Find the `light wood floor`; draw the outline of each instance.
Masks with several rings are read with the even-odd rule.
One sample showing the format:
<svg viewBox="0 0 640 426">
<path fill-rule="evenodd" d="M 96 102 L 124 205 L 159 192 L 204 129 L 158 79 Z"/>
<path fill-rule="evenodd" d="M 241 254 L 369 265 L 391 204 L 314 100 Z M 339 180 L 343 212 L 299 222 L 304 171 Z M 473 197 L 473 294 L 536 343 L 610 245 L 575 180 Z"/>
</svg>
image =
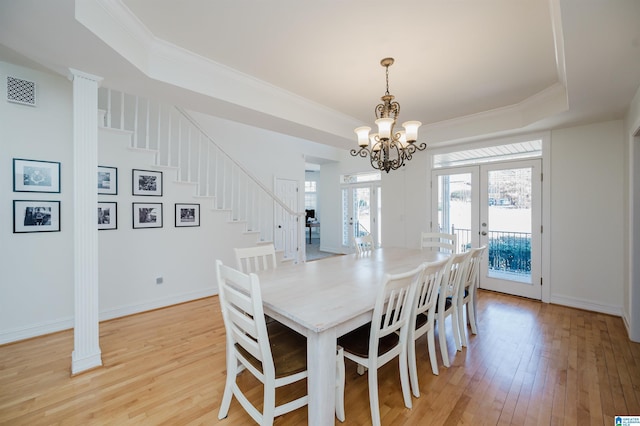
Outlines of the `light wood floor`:
<svg viewBox="0 0 640 426">
<path fill-rule="evenodd" d="M 454 354 L 452 368 L 441 367 L 439 377 L 431 374 L 424 337 L 418 341 L 421 397 L 413 400 L 413 410 L 404 409 L 396 364 L 392 362 L 380 369 L 380 402 L 383 425 L 525 424 L 614 425 L 614 415 L 640 415 L 640 344 L 630 342 L 619 318 L 481 291 L 479 307 L 479 334 L 470 338 L 470 347 Z M 69 370 L 74 335 L 69 331 L 0 347 L 0 425 L 124 425 L 137 424 L 160 425 L 243 425 L 253 423 L 234 398 L 227 420 L 217 421 L 217 413 L 225 378 L 225 346 L 224 331 L 217 296 L 155 311 L 101 323 L 101 344 L 103 367 L 72 377 Z M 353 365 L 347 363 L 346 402 L 346 425 L 370 424 L 366 375 L 358 376 Z M 307 411 L 305 407 L 276 419 L 276 425 L 297 425 L 306 423 Z M 261 401 L 261 386 L 245 372 L 241 377 L 242 386 L 251 390 L 251 400 Z M 449 339 L 450 354 L 454 352 L 453 341 Z M 289 392 L 304 392 L 303 386 Z M 283 392 L 278 398 L 291 396 Z"/>
</svg>

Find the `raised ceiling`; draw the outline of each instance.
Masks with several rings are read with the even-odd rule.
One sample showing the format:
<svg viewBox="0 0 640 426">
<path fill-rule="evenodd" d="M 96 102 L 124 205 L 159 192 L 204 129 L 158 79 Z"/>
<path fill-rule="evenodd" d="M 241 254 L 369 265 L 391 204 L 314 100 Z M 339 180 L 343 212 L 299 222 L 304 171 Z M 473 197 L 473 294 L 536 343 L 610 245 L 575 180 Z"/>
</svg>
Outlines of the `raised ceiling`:
<svg viewBox="0 0 640 426">
<path fill-rule="evenodd" d="M 302 2 L 298 0 L 257 1 L 241 0 L 87 0 L 77 1 L 0 0 L 0 44 L 60 73 L 67 65 L 105 77 L 105 84 L 165 96 L 194 109 L 300 137 L 345 148 L 354 143 L 353 126 L 374 123 L 374 108 L 385 89 L 384 69 L 379 64 L 381 57 L 392 56 L 397 61 L 389 70 L 390 91 L 402 105 L 400 121 L 415 119 L 425 123 L 421 133 L 436 143 L 487 135 L 529 131 L 622 117 L 640 83 L 640 3 L 636 0 L 468 0 L 340 1 Z"/>
</svg>

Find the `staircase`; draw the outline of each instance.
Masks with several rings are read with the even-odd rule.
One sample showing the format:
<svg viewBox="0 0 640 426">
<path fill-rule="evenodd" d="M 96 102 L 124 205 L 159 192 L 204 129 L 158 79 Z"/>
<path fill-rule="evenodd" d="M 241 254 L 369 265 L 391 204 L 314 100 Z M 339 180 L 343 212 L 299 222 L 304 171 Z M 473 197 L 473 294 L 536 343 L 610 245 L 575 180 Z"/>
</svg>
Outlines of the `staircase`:
<svg viewBox="0 0 640 426">
<path fill-rule="evenodd" d="M 257 244 L 273 242 L 277 250 L 283 252 L 283 257 L 300 263 L 305 260 L 304 222 L 305 212 L 295 212 L 273 192 L 221 148 L 183 108 L 166 105 L 107 88 L 100 88 L 98 96 L 99 123 L 102 127 L 131 132 L 131 149 L 155 151 L 154 166 L 162 168 L 175 168 L 177 178 L 175 182 L 193 184 L 195 198 L 210 198 L 214 209 L 229 213 L 229 221 L 245 223 L 246 231 L 258 234 Z M 290 227 L 282 224 L 289 223 Z"/>
</svg>

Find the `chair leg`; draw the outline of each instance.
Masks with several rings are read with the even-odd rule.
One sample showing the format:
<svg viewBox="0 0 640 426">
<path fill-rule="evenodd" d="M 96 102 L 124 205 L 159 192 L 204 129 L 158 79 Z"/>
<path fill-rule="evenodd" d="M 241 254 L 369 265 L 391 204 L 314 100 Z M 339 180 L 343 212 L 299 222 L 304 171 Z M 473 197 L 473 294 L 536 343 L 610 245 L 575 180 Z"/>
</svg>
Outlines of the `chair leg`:
<svg viewBox="0 0 640 426">
<path fill-rule="evenodd" d="M 435 347 L 435 334 L 433 329 L 428 331 L 427 338 L 429 355 L 432 368 L 433 375 L 438 375 L 439 373 L 436 354 Z"/>
<path fill-rule="evenodd" d="M 405 407 L 412 409 L 412 403 L 408 373 L 407 358 L 407 353 L 404 349 L 399 355 L 399 370 L 401 385 Z M 406 345 L 403 346 L 406 348 Z"/>
<path fill-rule="evenodd" d="M 226 376 L 225 387 L 221 404 L 219 411 L 218 418 L 221 420 L 227 417 L 230 406 L 231 401 L 233 394 L 233 389 L 235 382 L 236 377 L 238 373 L 238 363 L 235 357 L 227 352 L 227 372 Z"/>
<path fill-rule="evenodd" d="M 335 403 L 336 407 L 336 416 L 340 422 L 344 422 L 345 420 L 344 400 L 345 378 L 345 370 L 344 351 L 342 347 L 339 347 L 336 359 L 337 368 L 336 399 Z"/>
<path fill-rule="evenodd" d="M 441 352 L 443 360 L 443 364 L 447 367 L 450 367 L 447 346 L 445 330 L 445 318 L 439 318 L 438 321 L 439 337 Z"/>
<path fill-rule="evenodd" d="M 272 425 L 274 420 L 275 412 L 275 383 L 264 383 L 264 397 L 262 418 L 261 425 Z M 266 381 L 274 380 L 274 378 L 269 379 L 265 377 Z"/>
<path fill-rule="evenodd" d="M 369 391 L 370 407 L 372 419 L 372 426 L 380 426 L 381 422 L 379 408 L 378 392 L 377 369 L 374 365 L 373 368 L 369 368 L 368 373 L 368 383 Z"/>
<path fill-rule="evenodd" d="M 467 305 L 467 311 L 472 333 L 477 335 L 477 329 L 476 308 L 476 304 L 475 293 L 472 293 L 471 299 L 470 300 Z"/>
<path fill-rule="evenodd" d="M 417 398 L 420 396 L 418 380 L 417 373 L 417 366 L 415 342 L 415 338 L 410 338 L 408 342 L 408 354 L 407 352 L 408 359 L 408 363 L 410 382 L 411 387 L 413 395 Z"/>
<path fill-rule="evenodd" d="M 454 336 L 454 340 L 457 351 L 462 351 L 460 332 L 459 322 L 460 322 L 458 315 L 458 309 L 455 305 L 452 309 L 452 327 Z"/>
<path fill-rule="evenodd" d="M 460 342 L 462 347 L 467 347 L 466 328 L 466 323 L 464 313 L 466 304 L 465 304 L 458 306 L 458 325 L 460 338 Z"/>
</svg>

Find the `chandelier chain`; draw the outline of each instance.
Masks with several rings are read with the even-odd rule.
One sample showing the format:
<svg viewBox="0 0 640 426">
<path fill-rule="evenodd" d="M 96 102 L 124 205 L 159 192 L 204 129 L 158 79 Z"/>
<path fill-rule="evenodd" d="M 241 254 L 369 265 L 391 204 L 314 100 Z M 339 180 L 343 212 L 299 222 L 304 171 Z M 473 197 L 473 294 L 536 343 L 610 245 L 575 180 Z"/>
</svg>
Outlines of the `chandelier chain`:
<svg viewBox="0 0 640 426">
<path fill-rule="evenodd" d="M 385 95 L 389 95 L 390 94 L 389 89 L 389 67 L 387 64 L 386 69 L 386 90 Z"/>
</svg>

